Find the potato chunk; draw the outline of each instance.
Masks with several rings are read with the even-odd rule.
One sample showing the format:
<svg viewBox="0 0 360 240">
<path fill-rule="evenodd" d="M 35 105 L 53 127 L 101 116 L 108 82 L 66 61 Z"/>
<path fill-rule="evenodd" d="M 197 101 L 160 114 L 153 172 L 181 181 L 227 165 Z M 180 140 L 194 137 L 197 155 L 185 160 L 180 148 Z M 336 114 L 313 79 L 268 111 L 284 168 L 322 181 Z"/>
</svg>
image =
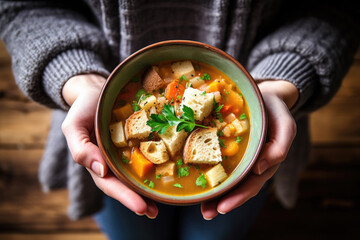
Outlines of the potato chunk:
<svg viewBox="0 0 360 240">
<path fill-rule="evenodd" d="M 191 61 L 187 60 L 185 61 L 183 61 L 175 62 L 171 64 L 171 68 L 173 71 L 176 77 L 178 78 L 183 75 L 188 79 L 190 79 L 194 77 L 195 75 L 195 71 Z"/>
<path fill-rule="evenodd" d="M 157 176 L 161 175 L 161 177 L 168 176 L 174 176 L 175 168 L 175 163 L 171 161 L 164 163 L 157 166 L 156 165 L 155 173 Z"/>
<path fill-rule="evenodd" d="M 119 147 L 123 147 L 127 146 L 127 142 L 126 141 L 123 127 L 123 123 L 121 122 L 117 122 L 112 124 L 109 126 L 110 133 L 111 135 L 111 139 L 115 146 Z"/>
</svg>

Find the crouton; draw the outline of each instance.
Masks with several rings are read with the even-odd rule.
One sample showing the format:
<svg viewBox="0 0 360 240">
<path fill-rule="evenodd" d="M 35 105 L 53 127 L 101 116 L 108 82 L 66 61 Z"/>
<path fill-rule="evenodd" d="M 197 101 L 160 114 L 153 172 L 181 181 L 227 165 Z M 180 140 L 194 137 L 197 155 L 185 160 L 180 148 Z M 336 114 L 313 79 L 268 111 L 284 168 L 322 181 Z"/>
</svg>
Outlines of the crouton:
<svg viewBox="0 0 360 240">
<path fill-rule="evenodd" d="M 148 120 L 146 112 L 144 109 L 141 110 L 134 113 L 126 120 L 125 127 L 125 134 L 127 139 L 135 138 L 139 139 L 143 139 L 147 137 L 148 137 L 151 132 L 151 127 L 146 124 Z"/>
<path fill-rule="evenodd" d="M 174 75 L 178 78 L 182 76 L 184 76 L 188 79 L 190 79 L 194 77 L 195 75 L 195 71 L 191 61 L 187 60 L 185 61 L 183 61 L 175 62 L 171 64 L 171 68 L 174 73 Z"/>
<path fill-rule="evenodd" d="M 188 134 L 183 130 L 179 132 L 176 131 L 176 126 L 170 126 L 165 132 L 164 134 L 159 134 L 159 136 L 164 142 L 171 156 L 174 157 L 176 154 L 182 147 Z"/>
<path fill-rule="evenodd" d="M 152 66 L 144 72 L 142 84 L 143 84 L 143 87 L 146 92 L 151 93 L 161 88 L 166 84 L 160 76 L 157 70 L 158 70 L 157 67 L 153 66 Z"/>
<path fill-rule="evenodd" d="M 157 176 L 161 175 L 161 177 L 168 176 L 173 176 L 175 171 L 175 163 L 171 161 L 164 163 L 157 166 L 156 165 L 155 173 Z"/>
<path fill-rule="evenodd" d="M 141 142 L 140 145 L 140 150 L 145 157 L 150 161 L 155 164 L 159 164 L 167 162 L 169 160 L 169 156 L 167 152 L 166 147 L 163 141 L 159 140 L 161 141 L 151 141 Z"/>
<path fill-rule="evenodd" d="M 139 104 L 137 105 L 141 108 L 145 110 L 149 110 L 151 107 L 155 107 L 157 104 L 157 100 L 155 96 L 153 95 L 150 96 L 145 98 L 146 99 L 141 100 Z"/>
<path fill-rule="evenodd" d="M 186 142 L 183 153 L 184 162 L 187 164 L 189 163 L 200 164 L 216 164 L 222 161 L 220 146 L 217 134 L 217 129 L 215 128 L 202 129 L 198 128 L 191 133 Z"/>
<path fill-rule="evenodd" d="M 109 127 L 110 132 L 111 136 L 111 139 L 115 146 L 119 147 L 123 147 L 127 146 L 127 144 L 124 133 L 123 124 L 122 122 L 118 122 L 111 124 Z"/>
<path fill-rule="evenodd" d="M 213 167 L 205 173 L 205 174 L 207 181 L 211 187 L 214 187 L 224 181 L 227 177 L 225 170 L 221 164 L 217 164 L 217 165 Z"/>
<path fill-rule="evenodd" d="M 182 105 L 186 105 L 186 106 L 191 108 L 194 112 L 194 116 L 195 120 L 201 121 L 208 116 L 211 112 L 213 108 L 213 99 L 214 95 L 212 94 L 207 94 L 199 90 L 192 88 L 187 88 L 184 93 L 182 103 Z"/>
</svg>

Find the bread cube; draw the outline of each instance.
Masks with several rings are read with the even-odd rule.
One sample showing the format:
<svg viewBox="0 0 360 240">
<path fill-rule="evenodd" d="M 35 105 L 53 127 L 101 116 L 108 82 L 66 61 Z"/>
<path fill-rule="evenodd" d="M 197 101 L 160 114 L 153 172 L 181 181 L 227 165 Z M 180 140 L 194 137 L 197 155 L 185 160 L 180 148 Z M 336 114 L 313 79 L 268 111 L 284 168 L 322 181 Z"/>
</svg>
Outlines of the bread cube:
<svg viewBox="0 0 360 240">
<path fill-rule="evenodd" d="M 222 161 L 220 145 L 217 134 L 217 128 L 210 128 L 206 129 L 198 128 L 191 133 L 187 140 L 185 144 L 183 157 L 186 164 L 190 163 L 197 164 L 216 164 Z"/>
<path fill-rule="evenodd" d="M 157 100 L 155 96 L 153 95 L 152 95 L 148 97 L 143 100 L 140 101 L 138 105 L 141 108 L 145 110 L 149 110 L 151 107 L 155 107 L 157 103 Z"/>
<path fill-rule="evenodd" d="M 170 176 L 174 176 L 175 168 L 175 162 L 170 161 L 156 166 L 155 173 L 157 176 L 160 175 L 162 176 L 160 177 Z"/>
<path fill-rule="evenodd" d="M 124 133 L 123 124 L 122 122 L 118 122 L 111 124 L 109 127 L 110 132 L 111 136 L 111 139 L 115 146 L 119 147 L 123 147 L 127 146 L 127 144 Z"/>
<path fill-rule="evenodd" d="M 192 88 L 188 88 L 184 90 L 182 105 L 185 105 L 191 108 L 194 112 L 195 121 L 196 120 L 201 121 L 209 115 L 213 109 L 213 99 L 214 95 L 212 94 L 207 94 L 202 91 Z"/>
<path fill-rule="evenodd" d="M 180 150 L 184 144 L 186 138 L 188 134 L 183 130 L 182 130 L 179 132 L 176 131 L 176 126 L 170 126 L 165 132 L 164 134 L 159 134 L 159 136 L 164 142 L 171 156 L 174 157 L 179 150 L 180 152 Z"/>
<path fill-rule="evenodd" d="M 139 139 L 143 139 L 147 137 L 148 137 L 151 132 L 151 127 L 146 124 L 149 119 L 148 118 L 145 110 L 143 109 L 139 111 L 138 111 L 133 114 L 126 120 L 125 127 L 125 133 L 126 139 L 136 138 Z"/>
<path fill-rule="evenodd" d="M 171 64 L 171 68 L 177 78 L 181 77 L 183 75 L 188 79 L 190 79 L 194 77 L 195 75 L 195 71 L 191 61 L 187 60 L 185 61 L 183 61 L 175 62 Z"/>
<path fill-rule="evenodd" d="M 166 147 L 163 141 L 159 140 L 161 141 L 151 141 L 141 142 L 140 145 L 140 150 L 145 157 L 150 161 L 155 164 L 159 164 L 167 162 L 169 159 L 169 155 L 168 155 Z"/>
<path fill-rule="evenodd" d="M 158 68 L 155 66 L 153 66 L 148 69 L 145 72 L 143 76 L 143 82 L 142 82 L 144 90 L 149 93 L 153 93 L 153 91 L 155 91 L 161 88 L 165 85 L 165 83 L 158 73 Z"/>
<path fill-rule="evenodd" d="M 216 186 L 222 182 L 227 178 L 227 174 L 226 174 L 225 170 L 221 164 L 218 164 L 212 168 L 205 173 L 205 174 L 207 181 L 211 187 L 215 187 Z"/>
</svg>

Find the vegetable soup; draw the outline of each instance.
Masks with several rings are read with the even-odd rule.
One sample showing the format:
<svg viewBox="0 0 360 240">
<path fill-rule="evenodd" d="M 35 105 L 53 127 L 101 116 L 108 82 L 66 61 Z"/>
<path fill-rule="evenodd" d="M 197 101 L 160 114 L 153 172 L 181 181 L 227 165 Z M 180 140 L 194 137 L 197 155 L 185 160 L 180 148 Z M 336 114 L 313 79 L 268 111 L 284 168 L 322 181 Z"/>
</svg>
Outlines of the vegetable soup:
<svg viewBox="0 0 360 240">
<path fill-rule="evenodd" d="M 133 77 L 121 91 L 113 107 L 111 121 L 109 128 L 112 141 L 118 153 L 118 160 L 129 173 L 138 181 L 153 190 L 172 195 L 190 195 L 197 194 L 215 187 L 227 179 L 241 162 L 249 141 L 250 129 L 250 116 L 247 103 L 239 89 L 227 76 L 215 68 L 204 63 L 186 60 L 159 62 Z"/>
</svg>

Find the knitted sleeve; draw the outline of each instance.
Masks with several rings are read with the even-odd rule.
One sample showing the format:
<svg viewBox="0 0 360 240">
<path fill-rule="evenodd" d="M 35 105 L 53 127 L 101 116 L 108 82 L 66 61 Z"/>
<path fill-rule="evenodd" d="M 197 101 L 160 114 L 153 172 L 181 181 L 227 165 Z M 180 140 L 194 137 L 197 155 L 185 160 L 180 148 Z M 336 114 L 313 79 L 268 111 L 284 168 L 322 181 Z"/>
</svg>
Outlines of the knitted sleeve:
<svg viewBox="0 0 360 240">
<path fill-rule="evenodd" d="M 343 19 L 337 18 L 337 25 L 318 17 L 306 17 L 297 20 L 290 24 L 286 25 L 266 37 L 255 46 L 250 55 L 248 65 L 249 71 L 255 79 L 280 79 L 292 82 L 299 90 L 299 99 L 293 109 L 308 112 L 312 111 L 326 104 L 336 92 L 340 86 L 343 78 L 351 64 L 359 42 L 359 34 L 357 26 L 351 25 L 349 21 L 343 21 L 343 25 L 339 22 Z"/>
<path fill-rule="evenodd" d="M 108 51 L 107 47 L 107 43 L 100 29 L 87 18 L 79 14 L 80 11 L 75 11 L 62 5 L 61 3 L 57 4 L 53 1 L 45 1 L 38 3 L 27 1 L 22 2 L 3 2 L 0 6 L 0 36 L 4 42 L 12 58 L 12 66 L 15 79 L 20 89 L 31 99 L 52 108 L 61 108 L 65 109 L 68 107 L 62 98 L 61 89 L 64 83 L 72 76 L 83 73 L 94 72 L 107 76 L 108 72 L 103 63 L 107 56 Z M 71 6 L 75 6 L 74 2 Z"/>
</svg>

